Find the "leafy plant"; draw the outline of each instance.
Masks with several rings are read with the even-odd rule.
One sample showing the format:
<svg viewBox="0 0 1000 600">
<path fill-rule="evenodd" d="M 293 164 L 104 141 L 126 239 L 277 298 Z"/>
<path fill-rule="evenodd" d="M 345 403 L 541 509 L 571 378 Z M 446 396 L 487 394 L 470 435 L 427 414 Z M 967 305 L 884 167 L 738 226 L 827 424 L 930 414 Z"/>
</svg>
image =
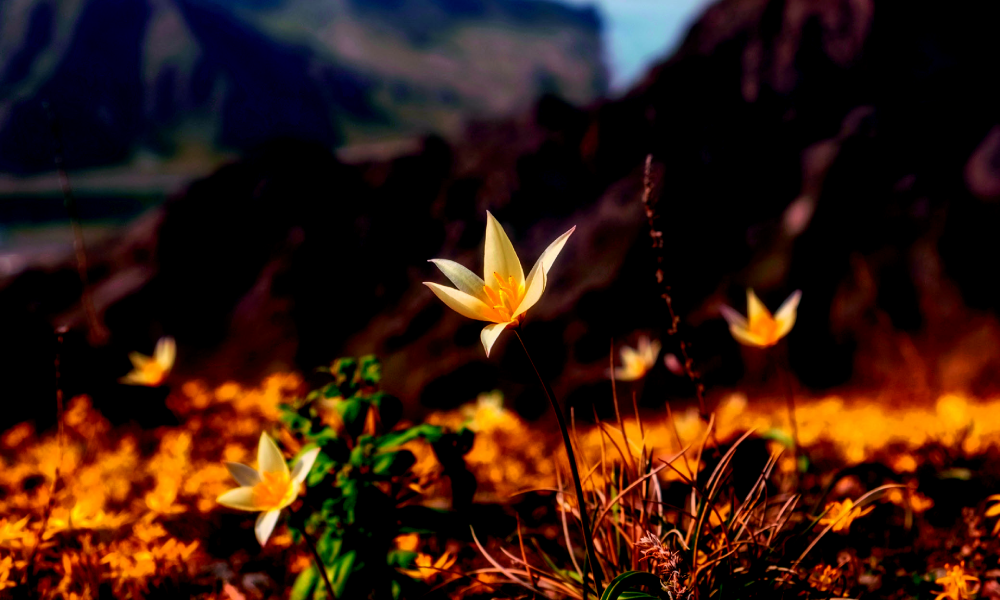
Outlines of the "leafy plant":
<svg viewBox="0 0 1000 600">
<path fill-rule="evenodd" d="M 359 359 L 341 358 L 322 371 L 332 380 L 309 393 L 303 400 L 282 407 L 282 420 L 303 444 L 315 445 L 322 449 L 306 481 L 310 493 L 305 495 L 306 510 L 297 510 L 290 523 L 294 536 L 304 536 L 315 551 L 315 557 L 324 565 L 329 582 L 337 598 L 405 598 L 421 592 L 424 584 L 400 571 L 413 568 L 418 553 L 394 549 L 394 539 L 402 534 L 440 532 L 450 512 L 421 505 L 421 488 L 431 482 L 421 480 L 412 468 L 418 459 L 404 444 L 419 440 L 429 443 L 448 476 L 464 469 L 463 455 L 472 445 L 472 432 L 466 429 L 454 433 L 428 424 L 395 428 L 401 413 L 399 400 L 379 390 L 382 369 L 376 357 L 366 356 Z M 300 574 L 290 594 L 293 600 L 328 598 L 328 592 L 315 563 Z"/>
</svg>

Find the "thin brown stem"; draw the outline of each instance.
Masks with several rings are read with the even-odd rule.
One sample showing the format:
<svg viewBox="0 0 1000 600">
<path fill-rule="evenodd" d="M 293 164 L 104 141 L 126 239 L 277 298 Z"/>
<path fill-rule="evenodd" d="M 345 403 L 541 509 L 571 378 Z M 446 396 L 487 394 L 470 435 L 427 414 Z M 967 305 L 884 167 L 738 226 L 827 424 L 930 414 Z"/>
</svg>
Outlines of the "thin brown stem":
<svg viewBox="0 0 1000 600">
<path fill-rule="evenodd" d="M 318 552 L 315 542 L 303 527 L 301 531 L 304 541 L 311 552 L 317 568 L 322 577 L 326 587 L 328 597 L 332 599 L 339 598 L 335 592 L 322 559 Z"/>
<path fill-rule="evenodd" d="M 652 247 L 655 252 L 657 269 L 655 274 L 657 282 L 662 288 L 661 296 L 665 302 L 668 312 L 670 323 L 667 333 L 671 336 L 678 336 L 678 330 L 680 318 L 674 311 L 670 285 L 666 281 L 663 265 L 664 259 L 663 232 L 657 229 L 656 223 L 657 215 L 655 209 L 653 197 L 654 186 L 653 177 L 653 158 L 651 154 L 646 157 L 644 171 L 642 200 L 647 218 Z M 679 338 L 678 343 L 682 360 L 681 365 L 685 374 L 694 387 L 701 417 L 703 421 L 708 422 L 708 414 L 704 398 L 704 386 L 699 374 L 694 368 L 693 361 L 689 354 L 689 345 L 684 339 Z"/>
<path fill-rule="evenodd" d="M 590 567 L 593 571 L 598 596 L 603 595 L 603 572 L 597 557 L 593 539 L 592 528 L 586 506 L 586 499 L 583 492 L 582 483 L 567 426 L 561 409 L 548 385 L 540 374 L 520 333 L 515 328 L 514 332 L 522 347 L 543 389 L 544 393 L 555 413 L 562 436 L 570 467 L 580 512 L 580 516 Z"/>
</svg>

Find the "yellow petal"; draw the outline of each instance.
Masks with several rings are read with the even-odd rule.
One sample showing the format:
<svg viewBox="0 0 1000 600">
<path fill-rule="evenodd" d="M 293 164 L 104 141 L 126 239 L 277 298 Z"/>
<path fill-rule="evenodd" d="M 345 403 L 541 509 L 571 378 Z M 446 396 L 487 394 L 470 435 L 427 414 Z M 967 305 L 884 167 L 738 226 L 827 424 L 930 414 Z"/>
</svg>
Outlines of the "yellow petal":
<svg viewBox="0 0 1000 600">
<path fill-rule="evenodd" d="M 658 357 L 662 348 L 662 344 L 657 340 L 647 343 L 647 351 L 644 358 L 649 365 L 653 365 Z"/>
<path fill-rule="evenodd" d="M 168 336 L 160 339 L 157 343 L 154 352 L 154 360 L 161 365 L 164 370 L 170 370 L 175 362 L 176 354 L 176 344 L 174 339 Z"/>
<path fill-rule="evenodd" d="M 136 370 L 141 370 L 153 359 L 149 357 L 138 352 L 132 352 L 129 354 L 129 358 Z"/>
<path fill-rule="evenodd" d="M 434 263 L 451 282 L 455 285 L 457 289 L 469 295 L 474 296 L 485 303 L 489 301 L 483 290 L 485 283 L 480 277 L 462 265 L 453 261 L 442 259 L 433 259 L 428 262 Z"/>
<path fill-rule="evenodd" d="M 995 516 L 1000 515 L 1000 504 L 996 504 L 985 511 L 984 515 L 987 517 L 991 517 Z M 997 523 L 1000 525 L 1000 522 Z"/>
<path fill-rule="evenodd" d="M 730 332 L 737 341 L 745 345 L 760 347 L 766 347 L 773 344 L 767 343 L 763 338 L 753 333 L 748 329 L 731 325 L 730 328 Z"/>
<path fill-rule="evenodd" d="M 248 511 L 255 511 L 259 510 L 253 501 L 253 488 L 249 487 L 241 487 L 225 492 L 217 498 L 217 502 L 222 505 L 234 509 Z"/>
<path fill-rule="evenodd" d="M 751 288 L 748 288 L 747 293 L 747 317 L 751 326 L 762 318 L 770 318 L 771 314 L 759 299 Z"/>
<path fill-rule="evenodd" d="M 734 309 L 726 305 L 722 305 L 719 309 L 722 316 L 731 327 L 738 327 L 742 329 L 748 329 L 749 325 L 747 319 Z"/>
<path fill-rule="evenodd" d="M 254 469 L 244 464 L 232 462 L 226 462 L 225 465 L 228 471 L 241 486 L 252 487 L 259 483 L 261 480 L 260 474 Z"/>
<path fill-rule="evenodd" d="M 278 473 L 283 474 L 286 479 L 289 477 L 289 471 L 283 456 L 274 441 L 265 433 L 261 434 L 258 447 L 258 471 L 261 473 Z"/>
<path fill-rule="evenodd" d="M 491 213 L 487 212 L 487 222 L 484 255 L 484 278 L 493 288 L 495 284 L 494 273 L 498 275 L 506 282 L 509 277 L 513 277 L 515 287 L 524 285 L 525 280 L 520 262 L 508 237 L 498 222 Z"/>
<path fill-rule="evenodd" d="M 481 331 L 481 340 L 485 349 L 488 358 L 491 350 L 491 349 L 501 333 L 505 330 L 510 323 L 496 323 L 494 324 L 488 325 Z"/>
<path fill-rule="evenodd" d="M 633 381 L 639 379 L 644 374 L 635 369 L 628 366 L 614 368 L 614 377 L 616 381 Z"/>
<path fill-rule="evenodd" d="M 271 510 L 262 513 L 258 518 L 255 525 L 255 531 L 256 537 L 261 546 L 264 546 L 272 533 L 280 515 L 280 510 Z"/>
<path fill-rule="evenodd" d="M 525 282 L 525 294 L 511 317 L 517 317 L 523 314 L 537 303 L 543 292 L 547 282 L 547 276 L 544 269 L 538 268 L 536 263 L 536 268 L 533 268 Z"/>
<path fill-rule="evenodd" d="M 494 321 L 500 319 L 495 310 L 478 299 L 456 289 L 431 282 L 423 282 L 442 301 L 451 309 L 465 317 L 477 320 Z"/>
<path fill-rule="evenodd" d="M 774 317 L 777 324 L 776 337 L 779 339 L 787 335 L 794 325 L 796 320 L 797 310 L 801 296 L 801 291 L 797 290 L 791 295 L 786 300 L 775 313 Z"/>
<path fill-rule="evenodd" d="M 303 483 L 311 470 L 321 449 L 319 448 L 314 448 L 302 454 L 295 462 L 292 469 L 291 476 L 297 485 Z"/>
</svg>

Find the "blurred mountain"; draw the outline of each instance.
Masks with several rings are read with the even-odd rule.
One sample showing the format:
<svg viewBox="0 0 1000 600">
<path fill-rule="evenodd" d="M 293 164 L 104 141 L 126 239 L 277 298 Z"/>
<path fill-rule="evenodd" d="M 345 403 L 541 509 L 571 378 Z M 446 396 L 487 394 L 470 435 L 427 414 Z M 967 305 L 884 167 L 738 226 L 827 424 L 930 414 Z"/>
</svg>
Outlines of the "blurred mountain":
<svg viewBox="0 0 1000 600">
<path fill-rule="evenodd" d="M 538 415 L 547 406 L 519 347 L 504 335 L 487 360 L 478 339 L 482 325 L 449 311 L 420 283 L 445 280 L 426 260 L 440 256 L 480 269 L 486 209 L 498 217 L 528 265 L 560 232 L 579 226 L 552 270 L 545 294 L 528 315 L 525 334 L 540 369 L 580 419 L 610 399 L 609 347 L 647 330 L 664 340 L 665 352 L 678 352 L 655 272 L 641 196 L 643 164 L 648 153 L 657 165 L 658 226 L 663 232 L 666 274 L 685 339 L 710 389 L 775 390 L 773 354 L 739 347 L 717 311 L 723 301 L 742 310 L 747 286 L 774 308 L 795 288 L 804 291 L 796 325 L 787 339 L 791 367 L 801 383 L 815 391 L 848 384 L 903 402 L 931 401 L 941 391 L 964 391 L 985 396 L 1000 392 L 1000 257 L 994 244 L 1000 219 L 1000 95 L 988 74 L 996 71 L 1000 41 L 992 32 L 1000 4 L 932 5 L 868 0 L 722 0 L 705 11 L 680 48 L 623 98 L 580 107 L 550 95 L 515 117 L 472 123 L 456 141 L 428 137 L 421 148 L 395 158 L 342 165 L 322 143 L 271 142 L 228 165 L 91 252 L 92 299 L 111 342 L 89 345 L 80 282 L 71 255 L 57 266 L 24 270 L 0 281 L 0 369 L 14 395 L 49 401 L 54 326 L 68 325 L 64 381 L 68 392 L 91 392 L 99 405 L 133 406 L 137 392 L 114 384 L 128 369 L 128 350 L 150 351 L 159 334 L 175 335 L 181 351 L 174 384 L 192 377 L 254 379 L 269 370 L 298 366 L 305 372 L 341 354 L 376 353 L 385 359 L 385 384 L 410 410 L 456 405 L 498 386 L 526 413 Z M 691 394 L 691 385 L 659 364 L 641 384 L 621 386 L 619 395 L 657 403 Z"/>
<path fill-rule="evenodd" d="M 601 24 L 594 9 L 569 7 L 547 0 L 258 0 L 31 0 L 0 3 L 0 172 L 29 173 L 53 168 L 52 119 L 59 123 L 69 169 L 117 164 L 143 152 L 161 159 L 217 151 L 244 151 L 271 138 L 286 137 L 315 141 L 329 147 L 428 133 L 455 135 L 470 118 L 496 118 L 522 110 L 543 93 L 556 93 L 575 102 L 591 101 L 606 91 L 607 79 L 601 56 Z"/>
</svg>

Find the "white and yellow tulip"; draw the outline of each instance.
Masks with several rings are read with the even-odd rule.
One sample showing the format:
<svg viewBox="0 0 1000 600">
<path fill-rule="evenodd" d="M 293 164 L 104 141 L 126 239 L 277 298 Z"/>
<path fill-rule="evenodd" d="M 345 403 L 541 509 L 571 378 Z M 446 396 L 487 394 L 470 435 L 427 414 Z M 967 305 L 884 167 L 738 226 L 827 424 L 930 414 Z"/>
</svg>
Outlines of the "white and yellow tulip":
<svg viewBox="0 0 1000 600">
<path fill-rule="evenodd" d="M 484 258 L 484 278 L 481 278 L 465 267 L 453 261 L 442 259 L 431 260 L 456 287 L 452 288 L 430 282 L 424 282 L 447 306 L 466 317 L 491 323 L 482 330 L 481 339 L 488 357 L 493 345 L 502 332 L 509 327 L 515 327 L 521 323 L 527 310 L 537 303 L 545 289 L 548 272 L 575 227 L 564 233 L 547 247 L 525 278 L 520 261 L 507 235 L 493 216 L 487 211 L 487 221 Z"/>
<path fill-rule="evenodd" d="M 661 342 L 652 340 L 647 336 L 643 336 L 638 339 L 637 349 L 624 345 L 620 348 L 621 366 L 614 368 L 614 379 L 620 381 L 633 381 L 643 378 L 655 364 L 661 349 Z"/>
<path fill-rule="evenodd" d="M 257 539 L 262 546 L 266 544 L 277 522 L 281 510 L 291 504 L 296 498 L 320 451 L 318 447 L 307 451 L 298 459 L 290 471 L 277 445 L 266 433 L 262 433 L 258 444 L 258 466 L 256 470 L 244 464 L 227 462 L 226 467 L 241 487 L 225 492 L 216 499 L 218 503 L 233 509 L 262 513 L 256 521 L 255 532 Z"/>
<path fill-rule="evenodd" d="M 174 364 L 176 357 L 176 344 L 173 338 L 168 336 L 159 339 L 155 347 L 152 357 L 144 355 L 138 352 L 129 353 L 129 358 L 133 365 L 133 370 L 120 379 L 120 383 L 153 387 L 160 386 L 169 374 Z"/>
<path fill-rule="evenodd" d="M 789 333 L 796 321 L 797 309 L 801 296 L 801 291 L 796 291 L 786 299 L 773 316 L 758 298 L 752 289 L 747 289 L 747 317 L 743 317 L 740 313 L 728 306 L 721 306 L 721 313 L 729 325 L 730 331 L 734 338 L 742 344 L 761 348 L 772 346 Z"/>
</svg>

